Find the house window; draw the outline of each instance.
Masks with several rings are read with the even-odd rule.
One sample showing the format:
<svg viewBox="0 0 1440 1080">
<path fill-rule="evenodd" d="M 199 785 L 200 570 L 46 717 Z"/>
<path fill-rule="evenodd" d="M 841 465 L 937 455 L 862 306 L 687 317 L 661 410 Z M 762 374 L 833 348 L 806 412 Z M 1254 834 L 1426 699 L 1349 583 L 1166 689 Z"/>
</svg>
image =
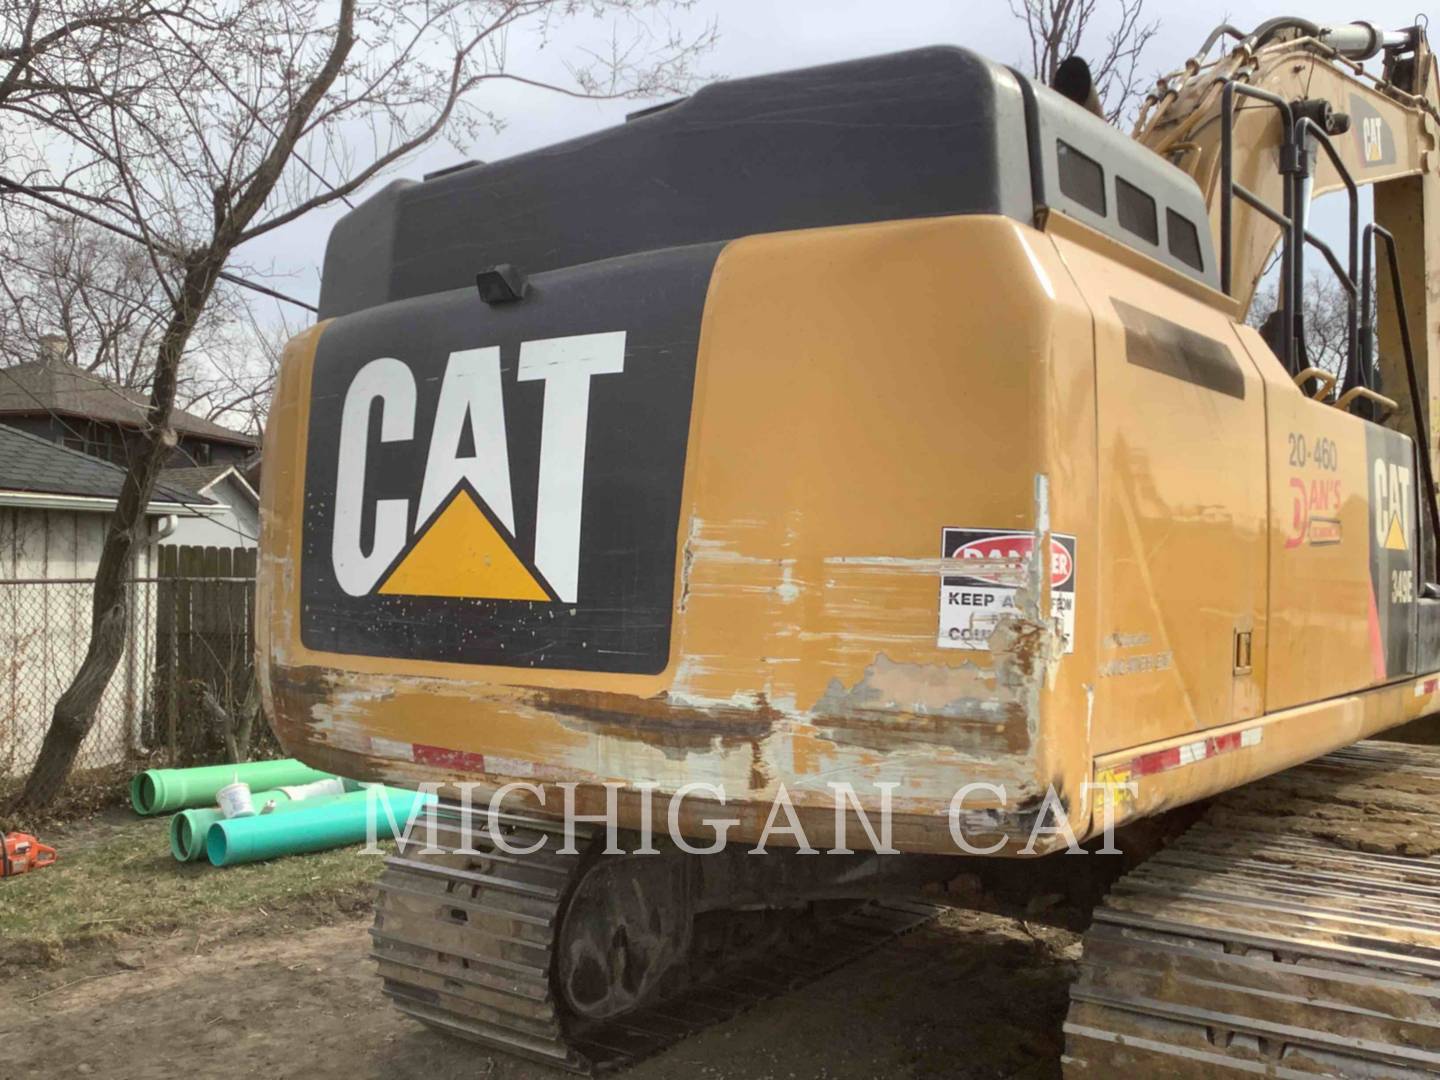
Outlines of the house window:
<svg viewBox="0 0 1440 1080">
<path fill-rule="evenodd" d="M 1152 245 L 1159 245 L 1159 233 L 1156 203 L 1153 198 L 1121 177 L 1116 177 L 1117 217 L 1122 227 Z"/>
<path fill-rule="evenodd" d="M 1057 140 L 1057 152 L 1059 183 L 1062 194 L 1102 217 L 1107 213 L 1104 172 L 1100 164 L 1062 140 Z"/>
</svg>

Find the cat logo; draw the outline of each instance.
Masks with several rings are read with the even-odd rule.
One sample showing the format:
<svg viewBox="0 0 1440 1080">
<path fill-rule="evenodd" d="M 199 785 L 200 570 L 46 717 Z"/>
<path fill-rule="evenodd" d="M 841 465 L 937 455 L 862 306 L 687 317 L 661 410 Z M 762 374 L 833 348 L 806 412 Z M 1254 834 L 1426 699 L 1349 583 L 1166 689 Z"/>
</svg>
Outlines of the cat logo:
<svg viewBox="0 0 1440 1080">
<path fill-rule="evenodd" d="M 1352 94 L 1350 98 L 1351 125 L 1361 161 L 1366 167 L 1393 164 L 1397 161 L 1395 139 L 1386 120 L 1376 108 L 1361 95 Z"/>
<path fill-rule="evenodd" d="M 1380 163 L 1383 159 L 1384 146 L 1383 139 L 1384 128 L 1382 118 L 1378 116 L 1363 117 L 1361 131 L 1364 159 L 1367 164 Z"/>
<path fill-rule="evenodd" d="M 1385 550 L 1407 551 L 1409 547 L 1411 474 L 1409 466 L 1378 459 L 1373 462 L 1373 484 L 1372 503 L 1376 543 Z"/>
<path fill-rule="evenodd" d="M 350 381 L 341 409 L 335 479 L 331 561 L 336 582 L 349 596 L 413 596 L 572 603 L 578 600 L 582 509 L 592 379 L 623 373 L 626 333 L 617 331 L 522 342 L 515 379 L 544 383 L 532 558 L 525 555 L 517 537 L 499 346 L 450 351 L 444 368 L 425 463 L 415 498 L 373 498 L 367 502 L 367 464 L 372 442 L 372 415 L 378 411 L 378 443 L 408 442 L 416 436 L 417 383 L 410 365 L 387 356 L 365 362 Z M 374 515 L 368 546 L 362 540 L 362 520 Z"/>
</svg>

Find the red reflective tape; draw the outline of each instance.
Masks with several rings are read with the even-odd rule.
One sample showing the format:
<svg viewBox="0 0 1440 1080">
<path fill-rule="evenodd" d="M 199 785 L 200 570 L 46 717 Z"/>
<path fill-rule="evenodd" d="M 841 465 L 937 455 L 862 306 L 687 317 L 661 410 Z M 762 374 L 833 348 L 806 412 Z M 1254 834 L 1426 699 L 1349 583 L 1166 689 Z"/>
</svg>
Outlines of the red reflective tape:
<svg viewBox="0 0 1440 1080">
<path fill-rule="evenodd" d="M 1241 748 L 1241 734 L 1239 731 L 1208 739 L 1206 757 Z"/>
<path fill-rule="evenodd" d="M 417 763 L 464 772 L 484 773 L 485 760 L 483 755 L 471 752 L 422 744 L 412 744 L 413 760 Z"/>
<path fill-rule="evenodd" d="M 1177 767 L 1181 764 L 1180 748 L 1176 747 L 1165 750 L 1148 753 L 1133 759 L 1131 766 L 1132 774 L 1139 776 L 1148 775 L 1168 770 Z"/>
<path fill-rule="evenodd" d="M 1218 755 L 1258 744 L 1261 737 L 1260 729 L 1249 729 L 1206 738 L 1167 749 L 1139 755 L 1129 763 L 1130 773 L 1135 776 L 1151 775 L 1199 762 Z"/>
</svg>

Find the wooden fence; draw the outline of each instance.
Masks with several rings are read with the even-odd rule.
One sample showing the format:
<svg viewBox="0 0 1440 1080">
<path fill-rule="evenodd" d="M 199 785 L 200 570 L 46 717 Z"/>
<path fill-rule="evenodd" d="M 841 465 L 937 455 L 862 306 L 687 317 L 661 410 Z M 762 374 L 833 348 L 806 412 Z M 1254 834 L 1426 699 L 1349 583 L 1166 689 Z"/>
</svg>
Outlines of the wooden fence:
<svg viewBox="0 0 1440 1080">
<path fill-rule="evenodd" d="M 164 747 L 173 764 L 224 759 L 223 727 L 215 721 L 216 707 L 233 718 L 254 705 L 254 621 L 256 554 L 255 549 L 178 546 L 161 547 L 156 589 L 156 727 L 153 743 Z M 252 745 L 274 739 L 262 720 L 254 724 L 250 753 L 264 753 L 265 747 Z"/>
</svg>

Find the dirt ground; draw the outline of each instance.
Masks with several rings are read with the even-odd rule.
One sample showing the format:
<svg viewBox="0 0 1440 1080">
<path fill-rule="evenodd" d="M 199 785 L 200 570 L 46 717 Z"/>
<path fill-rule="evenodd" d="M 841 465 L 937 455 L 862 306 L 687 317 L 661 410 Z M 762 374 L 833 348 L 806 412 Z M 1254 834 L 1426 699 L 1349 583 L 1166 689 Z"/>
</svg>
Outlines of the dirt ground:
<svg viewBox="0 0 1440 1080">
<path fill-rule="evenodd" d="M 333 925 L 291 928 L 229 942 L 216 926 L 202 934 L 180 932 L 137 950 L 102 952 L 60 967 L 9 973 L 0 992 L 0 1039 L 7 1048 L 0 1067 L 2 1080 L 42 1077 L 172 1078 L 318 1077 L 537 1080 L 566 1075 L 436 1034 L 398 1014 L 382 997 L 366 951 L 368 918 L 349 916 Z M 1009 921 L 948 911 L 936 924 L 799 991 L 670 1049 L 624 1074 L 630 1080 L 680 1076 L 725 1078 L 1046 1077 L 1057 1075 L 1066 988 L 1079 947 L 1073 935 L 1034 927 L 1035 938 Z"/>
<path fill-rule="evenodd" d="M 251 912 L 218 911 L 151 924 L 142 934 L 86 935 L 76 944 L 21 960 L 16 949 L 0 949 L 0 991 L 0 1080 L 94 1075 L 112 1080 L 163 1078 L 317 1077 L 538 1080 L 565 1075 L 428 1031 L 388 1006 L 367 956 L 369 914 L 351 895 L 270 903 L 262 919 Z M 629 1080 L 686 1077 L 790 1080 L 889 1077 L 1056 1077 L 1067 991 L 1079 953 L 1078 937 L 1066 931 L 952 909 L 934 923 L 806 988 L 701 1034 L 623 1074 Z M 70 840 L 71 851 L 88 843 L 112 845 L 131 828 L 102 822 Z M 273 873 L 294 873 L 279 860 Z"/>
</svg>

